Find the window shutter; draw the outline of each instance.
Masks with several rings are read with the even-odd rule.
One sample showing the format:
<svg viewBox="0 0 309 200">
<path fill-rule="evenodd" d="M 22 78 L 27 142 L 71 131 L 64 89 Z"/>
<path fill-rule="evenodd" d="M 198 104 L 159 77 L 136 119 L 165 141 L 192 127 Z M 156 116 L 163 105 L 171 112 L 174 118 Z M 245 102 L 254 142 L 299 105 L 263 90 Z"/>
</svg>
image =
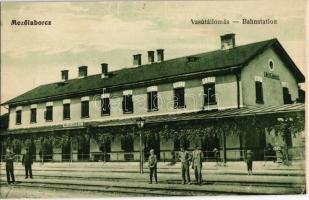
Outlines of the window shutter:
<svg viewBox="0 0 309 200">
<path fill-rule="evenodd" d="M 216 98 L 215 87 L 215 83 L 206 83 L 208 84 L 204 84 L 204 104 L 205 106 L 211 104 L 216 104 Z"/>
<path fill-rule="evenodd" d="M 36 117 L 37 119 L 37 109 L 34 109 L 34 119 L 35 123 L 37 121 Z"/>
<path fill-rule="evenodd" d="M 65 105 L 67 104 L 63 104 L 63 119 L 66 119 L 66 106 Z"/>
<path fill-rule="evenodd" d="M 292 103 L 291 98 L 291 94 L 289 93 L 289 89 L 287 87 L 283 87 L 283 98 L 284 104 L 288 104 Z"/>
<path fill-rule="evenodd" d="M 264 103 L 263 98 L 262 82 L 258 81 L 255 82 L 256 92 L 256 103 L 262 104 Z"/>
<path fill-rule="evenodd" d="M 89 101 L 82 101 L 81 105 L 82 111 L 82 117 L 89 117 Z"/>
<path fill-rule="evenodd" d="M 68 102 L 67 104 L 63 104 L 63 118 L 65 119 L 69 119 L 70 117 L 70 105 Z"/>
<path fill-rule="evenodd" d="M 19 111 L 16 111 L 16 124 L 21 124 L 21 110 L 17 110 Z"/>
<path fill-rule="evenodd" d="M 129 112 L 133 112 L 133 100 L 132 95 L 129 95 L 129 103 L 130 107 L 129 108 Z"/>
<path fill-rule="evenodd" d="M 148 92 L 147 94 L 148 98 L 148 111 L 151 111 L 152 109 L 152 92 Z"/>
<path fill-rule="evenodd" d="M 84 117 L 84 101 L 82 101 L 81 104 L 81 117 Z"/>
<path fill-rule="evenodd" d="M 174 108 L 184 108 L 185 106 L 184 92 L 184 88 L 175 88 L 174 91 Z"/>
<path fill-rule="evenodd" d="M 156 110 L 158 110 L 158 93 L 155 91 L 151 93 L 153 94 L 152 101 L 153 109 Z"/>
<path fill-rule="evenodd" d="M 291 104 L 292 102 L 291 98 L 291 94 L 288 94 L 288 103 Z"/>
<path fill-rule="evenodd" d="M 184 94 L 184 88 L 181 88 L 180 91 L 180 107 L 182 107 L 183 108 L 185 103 Z"/>
<path fill-rule="evenodd" d="M 32 123 L 36 122 L 36 108 L 33 108 L 29 111 L 31 111 L 30 122 Z"/>
<path fill-rule="evenodd" d="M 176 110 L 179 106 L 179 97 L 178 90 L 176 89 L 174 89 L 174 107 Z"/>
<path fill-rule="evenodd" d="M 126 101 L 126 97 L 124 95 L 123 97 L 122 106 L 123 112 L 126 112 L 125 101 Z"/>
<path fill-rule="evenodd" d="M 102 115 L 109 114 L 110 114 L 110 102 L 109 98 L 103 98 L 101 101 L 101 113 Z"/>
<path fill-rule="evenodd" d="M 133 113 L 133 100 L 132 95 L 124 95 L 123 98 L 123 104 L 122 102 L 123 112 L 126 113 Z"/>
<path fill-rule="evenodd" d="M 85 105 L 86 103 L 85 107 L 86 105 L 86 116 L 89 117 L 89 101 L 86 101 Z"/>
</svg>

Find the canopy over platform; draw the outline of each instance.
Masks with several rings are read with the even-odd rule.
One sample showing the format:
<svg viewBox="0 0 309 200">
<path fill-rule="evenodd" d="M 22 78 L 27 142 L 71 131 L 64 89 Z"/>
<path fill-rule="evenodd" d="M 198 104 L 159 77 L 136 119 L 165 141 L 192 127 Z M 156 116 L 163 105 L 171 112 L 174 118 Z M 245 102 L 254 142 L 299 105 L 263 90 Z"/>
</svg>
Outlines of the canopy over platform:
<svg viewBox="0 0 309 200">
<path fill-rule="evenodd" d="M 278 116 L 279 115 L 289 114 L 290 113 L 305 112 L 305 104 L 291 104 L 276 106 L 245 107 L 221 110 L 205 111 L 192 112 L 188 113 L 176 114 L 165 115 L 149 116 L 144 116 L 143 119 L 145 119 L 147 124 L 154 124 L 174 122 L 180 121 L 203 120 L 219 120 L 225 118 L 249 117 L 251 116 L 274 115 Z M 110 127 L 119 126 L 136 125 L 136 120 L 141 117 L 135 117 L 137 118 L 119 119 L 110 120 L 102 121 L 97 121 L 78 123 L 73 126 L 60 125 L 39 127 L 34 128 L 14 129 L 9 130 L 1 132 L 1 135 L 19 134 L 30 133 L 35 133 L 55 131 L 65 131 L 86 129 L 88 127 Z"/>
</svg>

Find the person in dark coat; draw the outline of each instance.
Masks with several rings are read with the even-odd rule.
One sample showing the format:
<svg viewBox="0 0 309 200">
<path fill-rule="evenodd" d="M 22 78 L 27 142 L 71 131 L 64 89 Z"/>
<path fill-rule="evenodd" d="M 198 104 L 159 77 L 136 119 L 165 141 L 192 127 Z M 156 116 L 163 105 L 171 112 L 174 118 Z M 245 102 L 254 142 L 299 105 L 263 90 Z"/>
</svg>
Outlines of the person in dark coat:
<svg viewBox="0 0 309 200">
<path fill-rule="evenodd" d="M 15 154 L 13 153 L 8 149 L 7 150 L 5 158 L 6 162 L 6 166 L 7 182 L 9 184 L 15 184 L 14 168 L 14 164 Z M 12 181 L 10 180 L 11 178 L 12 180 Z"/>
<path fill-rule="evenodd" d="M 192 163 L 192 168 L 194 171 L 195 175 L 196 183 L 200 185 L 202 184 L 202 168 L 203 154 L 198 145 L 196 145 L 195 148 L 194 152 L 193 150 Z"/>
<path fill-rule="evenodd" d="M 25 168 L 25 179 L 29 178 L 28 177 L 28 173 L 29 174 L 31 179 L 33 178 L 32 173 L 32 166 L 33 162 L 32 155 L 27 147 L 26 152 L 23 156 L 22 161 L 22 163 Z"/>
<path fill-rule="evenodd" d="M 253 152 L 250 150 L 249 149 L 246 153 L 246 161 L 247 165 L 248 175 L 252 175 L 252 171 L 253 159 Z"/>
<path fill-rule="evenodd" d="M 150 184 L 152 184 L 152 180 L 153 176 L 154 176 L 156 184 L 158 183 L 157 176 L 157 157 L 154 153 L 154 151 L 152 148 L 150 151 L 150 155 L 148 159 L 148 164 L 150 172 Z"/>
<path fill-rule="evenodd" d="M 186 183 L 190 184 L 191 180 L 190 182 L 190 174 L 189 170 L 191 158 L 191 156 L 188 152 L 184 150 L 184 147 L 181 147 L 180 149 L 181 151 L 179 153 L 179 159 L 181 162 L 181 166 L 182 180 L 182 184 L 186 184 Z"/>
</svg>

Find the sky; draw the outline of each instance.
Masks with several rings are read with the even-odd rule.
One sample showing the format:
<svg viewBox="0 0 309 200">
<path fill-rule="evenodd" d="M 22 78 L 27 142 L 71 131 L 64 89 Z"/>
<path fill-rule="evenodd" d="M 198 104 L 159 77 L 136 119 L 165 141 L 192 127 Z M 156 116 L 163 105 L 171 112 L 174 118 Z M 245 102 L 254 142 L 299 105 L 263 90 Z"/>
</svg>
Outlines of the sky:
<svg viewBox="0 0 309 200">
<path fill-rule="evenodd" d="M 43 84 L 60 81 L 60 70 L 69 69 L 69 79 L 76 78 L 79 66 L 88 65 L 88 74 L 96 74 L 101 72 L 101 63 L 109 63 L 109 72 L 126 67 L 132 67 L 132 54 L 142 53 L 143 64 L 147 61 L 147 50 L 165 49 L 165 59 L 169 59 L 219 49 L 220 47 L 220 35 L 230 33 L 236 33 L 236 45 L 240 45 L 273 38 L 277 38 L 299 68 L 305 75 L 305 0 L 293 1 L 261 1 L 197 1 L 181 2 L 171 1 L 145 2 L 141 1 L 135 2 L 76 2 L 72 3 L 62 2 L 28 2 L 2 3 L 1 8 L 1 102 L 4 102 L 36 87 Z M 231 21 L 246 18 L 262 19 L 267 18 L 278 20 L 278 25 L 247 25 L 239 24 L 217 25 L 192 25 L 191 19 L 204 19 L 227 19 Z M 52 26 L 11 26 L 12 20 L 27 20 L 51 20 Z M 6 112 L 6 108 L 1 107 L 1 113 Z"/>
</svg>

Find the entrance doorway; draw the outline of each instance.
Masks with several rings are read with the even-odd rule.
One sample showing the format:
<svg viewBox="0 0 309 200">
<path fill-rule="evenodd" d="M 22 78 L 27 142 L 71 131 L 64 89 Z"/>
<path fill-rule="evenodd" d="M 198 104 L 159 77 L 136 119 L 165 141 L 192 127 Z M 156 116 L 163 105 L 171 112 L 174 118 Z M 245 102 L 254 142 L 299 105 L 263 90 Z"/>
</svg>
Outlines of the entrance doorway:
<svg viewBox="0 0 309 200">
<path fill-rule="evenodd" d="M 36 158 L 36 146 L 34 140 L 32 140 L 30 141 L 29 150 L 31 156 L 32 154 L 32 158 L 35 162 Z"/>
<path fill-rule="evenodd" d="M 155 155 L 156 155 L 158 160 L 160 159 L 160 138 L 158 134 L 152 133 L 145 138 L 144 145 L 144 157 L 147 161 L 150 154 L 150 150 L 153 149 L 154 149 Z"/>
<path fill-rule="evenodd" d="M 81 136 L 78 139 L 78 160 L 81 161 L 88 161 L 90 157 L 90 139 L 89 137 Z"/>
<path fill-rule="evenodd" d="M 174 139 L 174 151 L 180 151 L 180 147 L 182 147 L 186 150 L 188 150 L 189 146 L 190 146 L 190 142 L 185 135 L 183 135 L 179 137 Z"/>
<path fill-rule="evenodd" d="M 101 160 L 105 162 L 108 161 L 110 161 L 110 154 L 108 153 L 111 153 L 111 140 L 109 139 L 107 139 L 99 145 L 99 148 L 102 153 L 100 156 L 100 158 L 98 159 L 95 158 L 95 160 Z"/>
<path fill-rule="evenodd" d="M 213 135 L 208 135 L 203 137 L 201 141 L 201 148 L 203 152 L 204 158 L 204 159 L 209 160 L 215 160 L 215 152 L 213 151 L 215 148 L 219 150 L 220 149 L 219 140 L 217 134 Z"/>
<path fill-rule="evenodd" d="M 43 156 L 43 162 L 47 162 L 52 161 L 53 157 L 53 146 L 51 141 L 47 139 L 44 139 L 42 142 L 42 148 L 39 153 L 40 155 L 41 160 Z"/>
<path fill-rule="evenodd" d="M 68 141 L 63 144 L 62 149 L 62 161 L 70 161 L 71 159 L 72 150 L 71 147 L 71 139 L 68 140 Z"/>
<path fill-rule="evenodd" d="M 257 160 L 264 160 L 264 151 L 266 147 L 266 138 L 265 131 L 252 131 L 251 133 L 247 133 L 245 139 L 245 150 L 249 150 L 249 149 L 253 151 L 254 159 Z"/>
<path fill-rule="evenodd" d="M 134 141 L 133 136 L 129 134 L 124 134 L 126 135 L 122 135 L 121 140 L 121 148 L 124 152 L 124 160 L 127 161 L 134 160 L 134 153 L 133 155 L 134 147 Z"/>
</svg>

